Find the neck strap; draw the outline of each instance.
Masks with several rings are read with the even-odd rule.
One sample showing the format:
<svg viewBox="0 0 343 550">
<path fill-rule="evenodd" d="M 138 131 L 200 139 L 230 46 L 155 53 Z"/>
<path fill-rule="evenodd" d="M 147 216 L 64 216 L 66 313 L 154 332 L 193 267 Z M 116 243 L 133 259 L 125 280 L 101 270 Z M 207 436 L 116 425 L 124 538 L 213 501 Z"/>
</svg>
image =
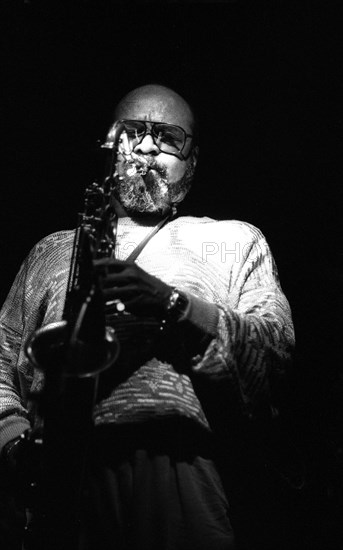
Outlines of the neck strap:
<svg viewBox="0 0 343 550">
<path fill-rule="evenodd" d="M 174 212 L 170 211 L 152 230 L 139 244 L 131 253 L 128 257 L 126 261 L 131 261 L 131 262 L 135 261 L 141 252 L 147 244 L 167 223 L 174 216 Z"/>
</svg>

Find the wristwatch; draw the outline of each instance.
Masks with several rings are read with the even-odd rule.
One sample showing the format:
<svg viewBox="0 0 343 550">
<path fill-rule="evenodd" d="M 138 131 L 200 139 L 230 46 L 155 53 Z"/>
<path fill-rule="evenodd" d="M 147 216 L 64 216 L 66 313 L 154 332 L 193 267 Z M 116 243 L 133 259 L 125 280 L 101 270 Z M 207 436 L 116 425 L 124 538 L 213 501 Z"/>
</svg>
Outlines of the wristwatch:
<svg viewBox="0 0 343 550">
<path fill-rule="evenodd" d="M 188 306 L 189 302 L 187 295 L 175 288 L 174 287 L 169 296 L 166 306 L 166 321 L 170 322 L 175 322 L 179 320 L 184 314 Z"/>
</svg>

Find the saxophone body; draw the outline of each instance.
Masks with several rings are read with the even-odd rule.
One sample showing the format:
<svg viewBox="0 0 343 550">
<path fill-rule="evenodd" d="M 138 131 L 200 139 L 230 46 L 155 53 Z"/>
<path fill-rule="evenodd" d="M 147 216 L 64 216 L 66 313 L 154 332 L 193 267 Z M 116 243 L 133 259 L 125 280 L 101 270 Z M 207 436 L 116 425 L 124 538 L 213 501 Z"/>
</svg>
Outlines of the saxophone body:
<svg viewBox="0 0 343 550">
<path fill-rule="evenodd" d="M 114 249 L 115 214 L 112 203 L 114 173 L 121 127 L 114 124 L 103 147 L 110 152 L 109 170 L 101 185 L 95 182 L 85 189 L 84 204 L 75 234 L 64 309 L 62 320 L 42 327 L 33 333 L 26 345 L 26 354 L 33 367 L 44 372 L 44 385 L 40 395 L 34 396 L 40 429 L 37 440 L 41 447 L 40 478 L 32 482 L 32 498 L 27 511 L 28 522 L 24 534 L 23 550 L 79 550 L 80 507 L 87 464 L 87 453 L 93 429 L 93 410 L 97 397 L 100 374 L 114 366 L 119 354 L 119 343 L 114 329 L 106 325 L 105 308 L 98 279 L 93 266 L 93 259 L 112 256 Z"/>
</svg>

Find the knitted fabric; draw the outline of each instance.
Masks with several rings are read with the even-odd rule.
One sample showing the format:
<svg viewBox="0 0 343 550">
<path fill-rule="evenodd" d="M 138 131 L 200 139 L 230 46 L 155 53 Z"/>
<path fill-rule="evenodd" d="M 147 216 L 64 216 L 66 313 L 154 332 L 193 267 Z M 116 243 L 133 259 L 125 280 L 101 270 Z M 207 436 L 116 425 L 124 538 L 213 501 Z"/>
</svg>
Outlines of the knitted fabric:
<svg viewBox="0 0 343 550">
<path fill-rule="evenodd" d="M 146 246 L 136 261 L 141 268 L 186 293 L 191 301 L 174 334 L 175 356 L 178 360 L 173 364 L 173 351 L 169 356 L 159 355 L 162 346 L 152 347 L 152 355 L 147 357 L 119 382 L 108 388 L 106 396 L 97 404 L 94 413 L 95 424 L 140 422 L 154 418 L 187 417 L 210 429 L 210 425 L 194 389 L 193 379 L 198 377 L 228 383 L 242 409 L 250 415 L 261 400 L 269 398 L 273 377 L 284 372 L 289 362 L 294 342 L 293 329 L 289 305 L 280 287 L 276 268 L 266 240 L 257 228 L 241 221 L 216 221 L 209 218 L 182 217 L 174 220 L 161 229 Z M 24 351 L 26 341 L 38 327 L 61 319 L 64 306 L 74 231 L 62 231 L 44 238 L 32 250 L 22 265 L 0 314 L 0 447 L 29 426 L 28 391 L 41 389 L 43 375 L 30 366 Z M 119 218 L 116 243 L 116 257 L 125 260 L 132 250 L 151 230 L 151 223 L 139 223 L 129 218 Z M 184 363 L 180 369 L 179 359 L 195 329 L 200 336 L 197 350 L 197 341 L 193 342 L 190 353 L 182 358 Z M 208 336 L 205 349 L 201 335 Z M 139 345 L 133 342 L 132 346 L 139 350 Z"/>
</svg>

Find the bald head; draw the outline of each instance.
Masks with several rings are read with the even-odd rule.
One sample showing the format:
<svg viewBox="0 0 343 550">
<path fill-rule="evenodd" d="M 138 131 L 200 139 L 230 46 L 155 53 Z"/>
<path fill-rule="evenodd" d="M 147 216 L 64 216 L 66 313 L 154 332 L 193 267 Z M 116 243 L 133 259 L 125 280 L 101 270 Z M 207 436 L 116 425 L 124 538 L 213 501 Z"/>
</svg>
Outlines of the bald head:
<svg viewBox="0 0 343 550">
<path fill-rule="evenodd" d="M 169 88 L 151 83 L 133 90 L 120 101 L 115 110 L 115 121 L 123 119 L 127 121 L 139 121 L 155 123 L 164 123 L 179 126 L 186 132 L 184 137 L 174 129 L 160 127 L 158 135 L 154 133 L 153 126 L 145 124 L 145 130 L 138 135 L 126 124 L 122 133 L 126 136 L 119 144 L 116 167 L 115 198 L 125 214 L 130 216 L 145 215 L 163 216 L 183 200 L 190 188 L 197 160 L 198 147 L 192 138 L 194 131 L 194 118 L 190 105 L 178 94 Z M 131 124 L 132 129 L 137 128 L 137 125 Z M 173 138 L 177 143 L 174 147 Z M 178 149 L 178 142 L 182 147 Z"/>
<path fill-rule="evenodd" d="M 164 122 L 181 126 L 188 133 L 194 132 L 194 117 L 191 109 L 187 102 L 178 94 L 169 88 L 160 85 L 150 84 L 135 89 L 130 92 L 120 101 L 115 110 L 115 119 L 147 120 L 157 122 Z"/>
</svg>

